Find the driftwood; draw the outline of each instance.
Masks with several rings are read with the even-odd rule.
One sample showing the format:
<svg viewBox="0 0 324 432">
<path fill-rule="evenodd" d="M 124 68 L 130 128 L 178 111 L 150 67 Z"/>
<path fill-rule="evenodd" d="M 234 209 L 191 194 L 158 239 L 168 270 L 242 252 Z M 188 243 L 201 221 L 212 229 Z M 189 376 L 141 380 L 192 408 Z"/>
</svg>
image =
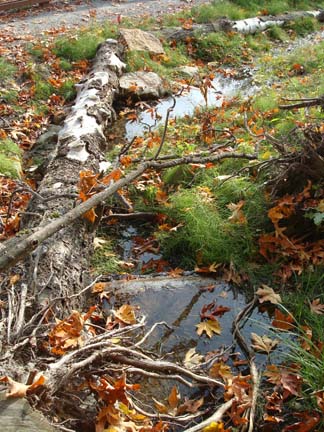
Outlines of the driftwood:
<svg viewBox="0 0 324 432">
<path fill-rule="evenodd" d="M 219 19 L 213 22 L 198 24 L 193 24 L 190 28 L 186 29 L 179 27 L 167 28 L 160 31 L 160 34 L 165 38 L 169 40 L 183 41 L 188 38 L 195 37 L 197 34 L 202 35 L 210 33 L 223 31 L 226 32 L 234 31 L 245 34 L 254 34 L 258 32 L 263 31 L 273 26 L 282 26 L 292 21 L 305 17 L 312 17 L 316 18 L 320 21 L 323 15 L 321 11 L 298 11 L 275 16 L 263 16 L 234 21 L 226 18 Z"/>
</svg>

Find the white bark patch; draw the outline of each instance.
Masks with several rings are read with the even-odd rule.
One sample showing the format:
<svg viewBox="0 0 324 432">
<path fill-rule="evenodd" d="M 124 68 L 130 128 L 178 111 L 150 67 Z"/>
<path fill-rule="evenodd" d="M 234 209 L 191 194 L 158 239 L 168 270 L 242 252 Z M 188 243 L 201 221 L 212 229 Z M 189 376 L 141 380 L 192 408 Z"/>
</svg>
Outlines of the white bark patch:
<svg viewBox="0 0 324 432">
<path fill-rule="evenodd" d="M 233 24 L 233 29 L 241 33 L 246 34 L 251 34 L 255 33 L 259 31 L 262 31 L 272 26 L 279 25 L 277 26 L 282 26 L 284 23 L 284 21 L 277 20 L 275 21 L 271 20 L 267 21 L 264 21 L 259 18 L 255 17 L 256 18 L 251 18 L 243 20 L 236 21 L 234 25 Z"/>
<path fill-rule="evenodd" d="M 99 124 L 95 116 L 88 114 L 89 108 L 99 106 L 102 100 L 102 92 L 109 86 L 110 82 L 111 71 L 120 75 L 126 66 L 112 50 L 104 53 L 94 66 L 84 83 L 75 85 L 78 91 L 75 103 L 65 121 L 64 126 L 58 135 L 59 145 L 66 146 L 68 150 L 66 156 L 67 159 L 78 161 L 82 163 L 86 162 L 90 155 L 87 149 L 87 145 L 83 138 L 87 136 L 99 136 L 105 139 L 104 134 L 105 124 Z M 102 106 L 101 113 L 109 114 Z M 117 42 L 112 40 L 109 42 L 113 45 Z"/>
<path fill-rule="evenodd" d="M 259 17 L 253 17 L 255 18 L 250 18 L 242 20 L 235 21 L 232 27 L 235 30 L 240 33 L 247 34 L 252 34 L 261 31 L 265 30 L 270 27 L 275 26 L 282 26 L 288 20 L 282 19 L 266 19 L 266 17 L 261 18 Z M 299 15 L 300 17 L 305 16 L 311 16 L 315 18 L 320 14 L 320 11 L 306 11 Z"/>
</svg>

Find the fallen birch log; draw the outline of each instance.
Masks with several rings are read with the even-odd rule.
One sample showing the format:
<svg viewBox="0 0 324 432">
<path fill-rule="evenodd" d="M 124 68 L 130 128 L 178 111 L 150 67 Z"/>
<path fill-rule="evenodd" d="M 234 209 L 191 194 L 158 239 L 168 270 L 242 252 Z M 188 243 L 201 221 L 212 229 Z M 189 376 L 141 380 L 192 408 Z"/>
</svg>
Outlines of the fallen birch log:
<svg viewBox="0 0 324 432">
<path fill-rule="evenodd" d="M 82 82 L 77 85 L 78 91 L 75 103 L 66 119 L 58 137 L 58 142 L 45 176 L 41 182 L 37 192 L 31 200 L 28 211 L 40 215 L 40 217 L 31 217 L 23 223 L 23 230 L 44 229 L 47 225 L 56 221 L 75 206 L 75 197 L 78 191 L 79 171 L 91 170 L 97 173 L 105 162 L 103 153 L 106 143 L 104 132 L 112 121 L 115 114 L 112 104 L 118 89 L 119 78 L 125 65 L 119 58 L 120 52 L 116 40 L 107 40 L 99 48 L 91 70 Z M 58 235 L 54 235 L 43 243 L 38 241 L 35 251 L 31 256 L 27 264 L 29 276 L 29 293 L 37 297 L 40 292 L 44 298 L 54 296 L 68 296 L 79 291 L 85 285 L 85 272 L 88 267 L 89 257 L 92 250 L 93 234 L 84 220 L 78 219 L 73 223 L 64 225 Z M 18 238 L 19 246 L 22 240 Z"/>
<path fill-rule="evenodd" d="M 222 18 L 210 23 L 193 24 L 191 28 L 187 29 L 180 27 L 167 28 L 160 31 L 160 34 L 165 38 L 169 40 L 183 41 L 187 38 L 194 37 L 198 34 L 202 35 L 210 33 L 223 31 L 226 32 L 235 31 L 244 34 L 254 34 L 265 30 L 274 26 L 281 26 L 292 21 L 295 21 L 301 18 L 310 17 L 316 18 L 321 22 L 323 18 L 323 11 L 297 11 L 294 12 L 283 14 L 276 16 L 264 16 L 249 18 L 241 20 L 230 20 L 226 18 Z"/>
</svg>

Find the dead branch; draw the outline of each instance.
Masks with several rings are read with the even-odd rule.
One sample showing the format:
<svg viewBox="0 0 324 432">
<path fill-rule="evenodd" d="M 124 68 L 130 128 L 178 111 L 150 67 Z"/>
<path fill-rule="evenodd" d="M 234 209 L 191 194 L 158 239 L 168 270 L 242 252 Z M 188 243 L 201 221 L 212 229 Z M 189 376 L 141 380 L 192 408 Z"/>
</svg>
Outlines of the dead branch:
<svg viewBox="0 0 324 432">
<path fill-rule="evenodd" d="M 258 157 L 254 154 L 224 152 L 203 157 L 191 156 L 180 157 L 169 161 L 161 161 L 157 160 L 145 162 L 139 165 L 137 169 L 133 170 L 124 177 L 84 202 L 80 204 L 60 217 L 33 232 L 29 235 L 18 235 L 14 238 L 0 245 L 0 270 L 4 271 L 15 264 L 20 260 L 28 255 L 40 245 L 44 241 L 60 230 L 69 225 L 79 218 L 85 213 L 103 202 L 109 197 L 125 186 L 130 184 L 134 180 L 142 175 L 148 169 L 162 170 L 168 168 L 186 164 L 216 162 L 230 158 L 254 160 Z"/>
<path fill-rule="evenodd" d="M 197 432 L 203 429 L 208 426 L 213 422 L 218 422 L 222 420 L 222 418 L 226 412 L 230 409 L 233 404 L 235 400 L 235 398 L 233 398 L 228 401 L 220 406 L 214 413 L 214 414 L 207 419 L 196 425 L 183 431 L 184 432 Z"/>
<path fill-rule="evenodd" d="M 315 106 L 319 106 L 323 108 L 324 108 L 324 95 L 321 96 L 316 98 L 310 98 L 290 99 L 284 99 L 287 101 L 293 102 L 297 102 L 299 103 L 284 105 L 279 105 L 279 108 L 287 110 L 303 108 Z"/>
<path fill-rule="evenodd" d="M 248 427 L 248 432 L 252 432 L 254 428 L 254 421 L 256 410 L 256 406 L 260 382 L 260 376 L 254 361 L 255 356 L 253 351 L 249 348 L 242 333 L 241 333 L 240 329 L 245 321 L 250 315 L 258 302 L 257 297 L 255 297 L 251 302 L 247 304 L 245 308 L 237 315 L 233 323 L 232 328 L 233 337 L 237 340 L 238 344 L 245 353 L 249 362 L 250 369 L 250 373 L 252 378 L 252 385 L 253 383 L 252 391 L 251 406 L 247 411 L 245 415 L 249 419 L 247 427 Z"/>
</svg>

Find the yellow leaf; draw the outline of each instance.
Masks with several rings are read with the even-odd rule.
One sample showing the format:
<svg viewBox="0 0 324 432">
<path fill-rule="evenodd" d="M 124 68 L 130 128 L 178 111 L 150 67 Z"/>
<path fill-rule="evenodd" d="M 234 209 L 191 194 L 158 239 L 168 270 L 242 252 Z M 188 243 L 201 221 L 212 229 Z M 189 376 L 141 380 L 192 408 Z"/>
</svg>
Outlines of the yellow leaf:
<svg viewBox="0 0 324 432">
<path fill-rule="evenodd" d="M 213 335 L 213 333 L 218 334 L 218 335 L 221 334 L 221 327 L 218 321 L 216 320 L 209 320 L 205 321 L 200 323 L 201 324 L 196 325 L 197 329 L 197 333 L 200 337 L 204 331 L 207 335 L 210 339 Z"/>
<path fill-rule="evenodd" d="M 225 432 L 224 428 L 224 424 L 221 422 L 211 422 L 209 425 L 202 429 L 202 432 Z"/>
<path fill-rule="evenodd" d="M 185 358 L 183 362 L 186 367 L 190 369 L 193 368 L 201 363 L 203 356 L 197 353 L 195 349 L 196 348 L 192 348 L 188 350 L 185 356 Z"/>
</svg>

